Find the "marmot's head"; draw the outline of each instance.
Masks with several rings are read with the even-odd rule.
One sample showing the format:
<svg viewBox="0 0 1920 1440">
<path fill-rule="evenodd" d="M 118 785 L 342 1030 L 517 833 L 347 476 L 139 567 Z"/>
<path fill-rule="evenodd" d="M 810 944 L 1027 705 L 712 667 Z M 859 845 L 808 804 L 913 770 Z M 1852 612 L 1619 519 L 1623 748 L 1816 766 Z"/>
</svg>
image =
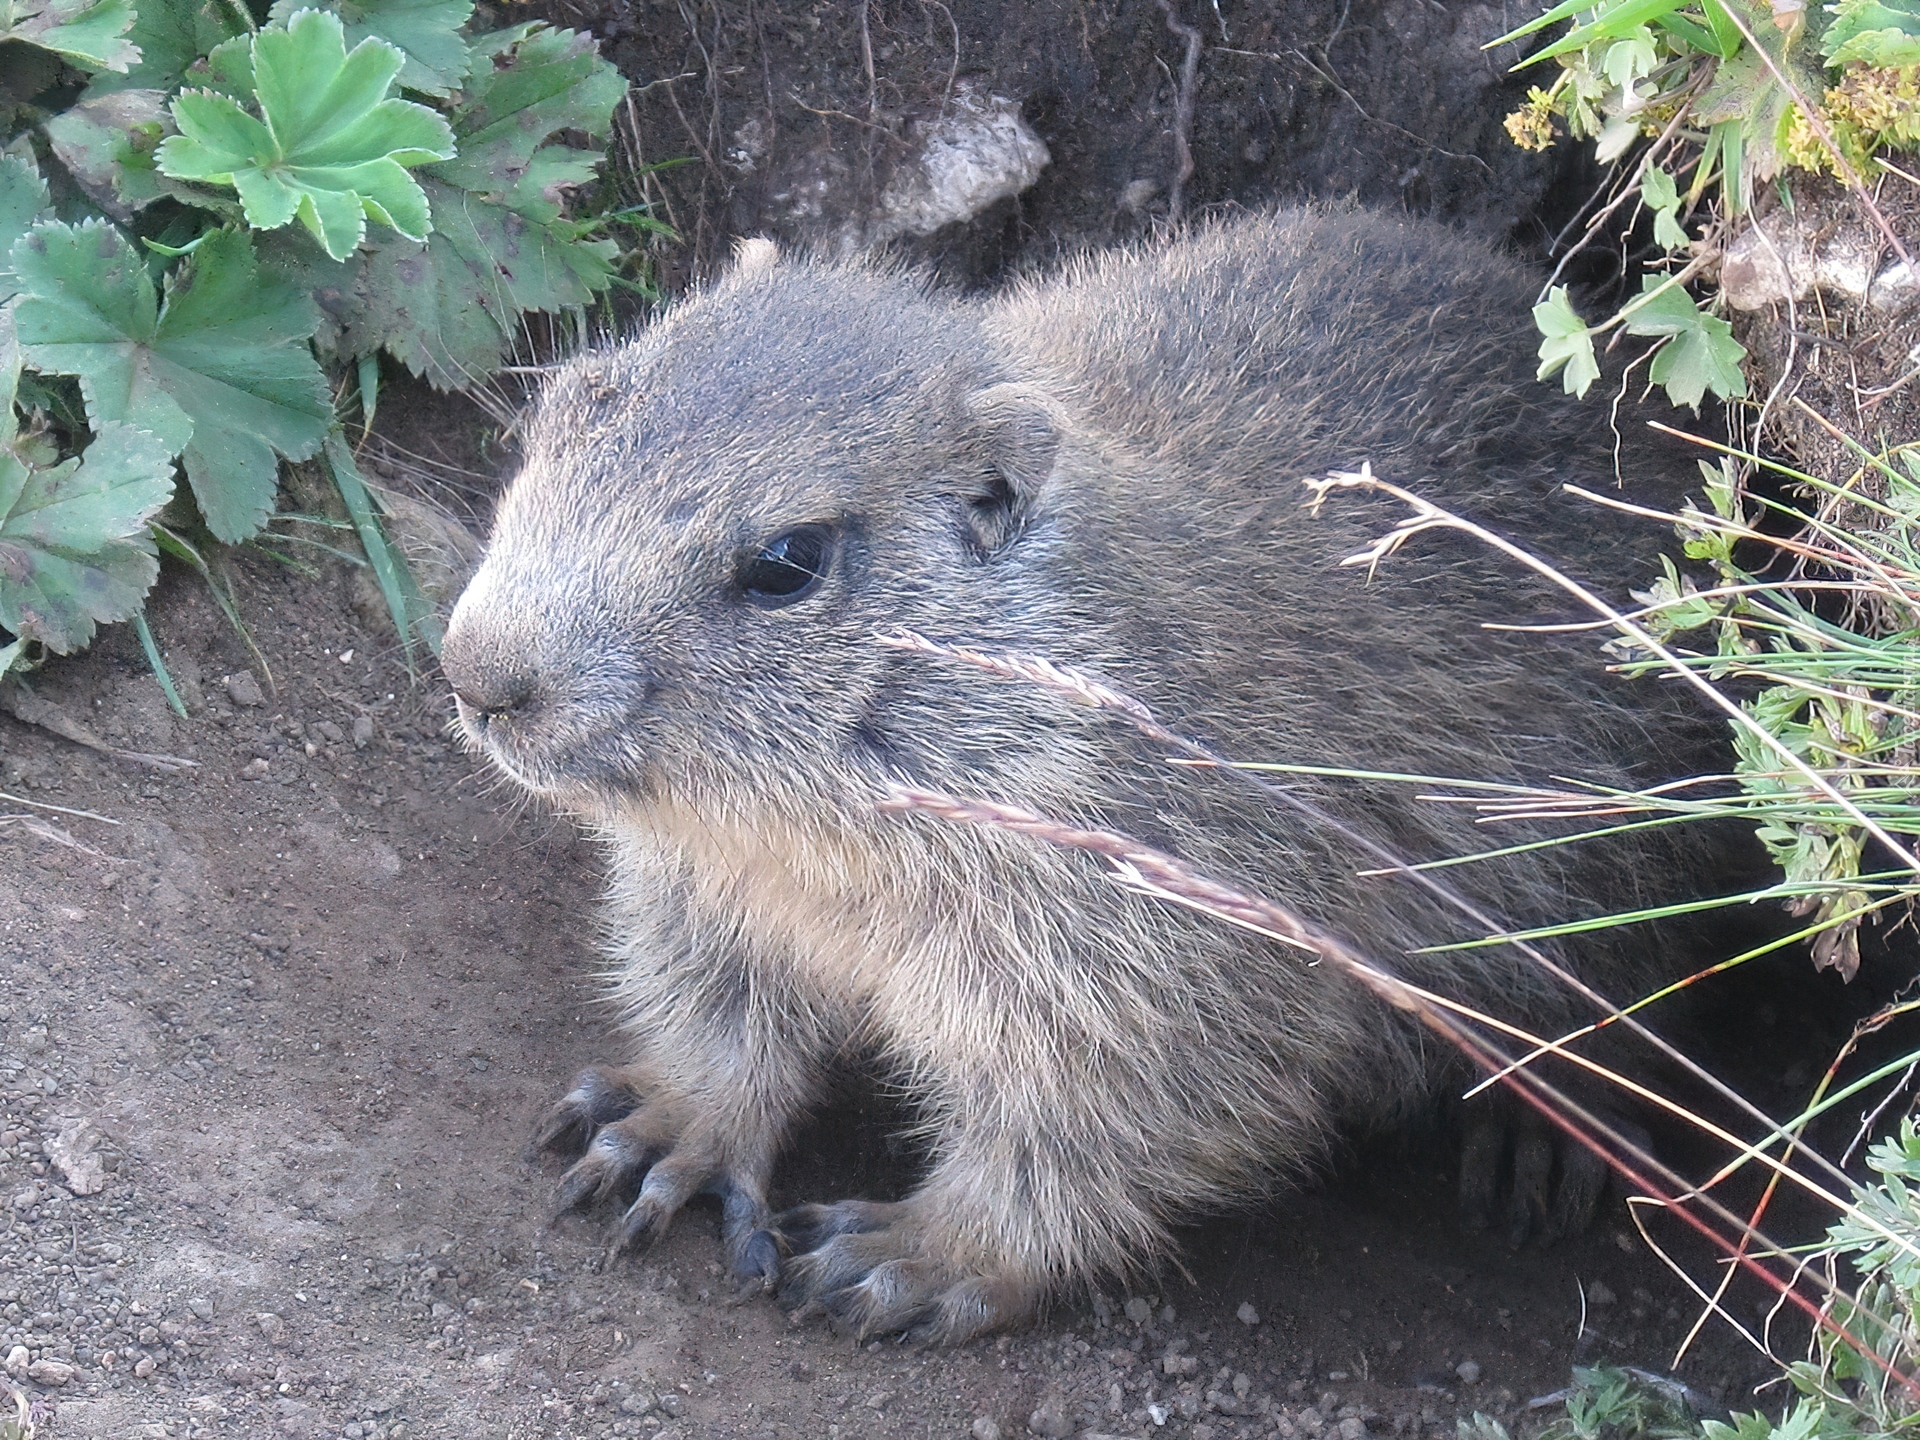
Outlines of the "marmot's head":
<svg viewBox="0 0 1920 1440">
<path fill-rule="evenodd" d="M 997 374 L 971 310 L 896 272 L 789 261 L 753 241 L 728 277 L 621 347 L 569 362 L 548 383 L 529 425 L 525 466 L 501 500 L 486 558 L 456 607 L 441 656 L 467 735 L 526 787 L 572 800 L 633 800 L 659 793 L 732 799 L 786 783 L 808 791 L 870 796 L 881 777 L 990 766 L 1003 774 L 1021 730 L 1029 743 L 1058 719 L 1023 724 L 1020 715 L 1058 705 L 999 682 L 904 658 L 876 644 L 875 635 L 904 627 L 990 644 L 1041 644 L 1052 602 L 1042 571 L 1053 528 L 1045 506 L 1059 442 L 1047 401 Z"/>
</svg>

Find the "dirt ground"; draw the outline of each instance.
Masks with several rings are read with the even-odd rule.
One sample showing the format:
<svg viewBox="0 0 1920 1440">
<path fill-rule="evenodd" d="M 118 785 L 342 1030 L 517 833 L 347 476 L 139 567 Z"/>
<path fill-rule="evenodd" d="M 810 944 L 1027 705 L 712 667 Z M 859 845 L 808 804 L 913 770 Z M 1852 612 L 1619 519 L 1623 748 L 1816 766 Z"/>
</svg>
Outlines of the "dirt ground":
<svg viewBox="0 0 1920 1440">
<path fill-rule="evenodd" d="M 162 774 L 0 718 L 0 816 L 0 844 L 0 1355 L 64 1440 L 213 1436 L 473 1440 L 483 1437 L 976 1437 L 1068 1434 L 1361 1440 L 1366 1433 L 1450 1440 L 1456 1417 L 1481 1409 L 1524 1427 L 1527 1400 L 1566 1384 L 1569 1362 L 1609 1358 L 1664 1368 L 1693 1306 L 1615 1213 L 1580 1244 L 1517 1252 L 1454 1225 L 1445 1166 L 1416 1147 L 1342 1165 L 1320 1189 L 1197 1228 L 1155 1292 L 1063 1307 L 1036 1331 L 941 1352 L 850 1342 L 817 1325 L 792 1325 L 770 1300 L 728 1303 L 712 1211 L 693 1211 L 652 1254 L 603 1265 L 611 1214 L 546 1221 L 557 1163 L 523 1154 L 533 1123 L 581 1064 L 615 1054 L 593 979 L 597 852 L 563 819 L 522 809 L 447 739 L 445 689 L 432 672 L 410 680 L 392 638 L 364 627 L 344 575 L 303 576 L 259 557 L 242 557 L 239 595 L 274 683 L 268 688 L 198 581 L 169 574 L 153 602 L 152 625 L 192 713 L 173 718 L 127 626 L 35 677 L 36 690 L 115 745 L 191 759 L 193 768 Z M 806 1137 L 781 1177 L 775 1203 L 900 1190 L 912 1169 L 875 1128 L 838 1114 Z M 1680 1373 L 1738 1406 L 1767 1369 L 1715 1331 Z"/>
</svg>

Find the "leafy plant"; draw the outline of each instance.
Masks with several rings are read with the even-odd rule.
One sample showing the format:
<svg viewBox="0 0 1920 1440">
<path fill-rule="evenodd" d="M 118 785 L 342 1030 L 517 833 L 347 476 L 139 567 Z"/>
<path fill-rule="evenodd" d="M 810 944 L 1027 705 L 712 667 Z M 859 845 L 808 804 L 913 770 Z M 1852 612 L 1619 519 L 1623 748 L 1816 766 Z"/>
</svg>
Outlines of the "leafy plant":
<svg viewBox="0 0 1920 1440">
<path fill-rule="evenodd" d="M 594 180 L 603 155 L 576 142 L 605 134 L 626 85 L 586 36 L 532 22 L 474 35 L 471 0 L 346 0 L 322 9 L 282 2 L 262 16 L 235 0 L 0 0 L 0 57 L 26 77 L 30 98 L 0 121 L 0 306 L 0 628 L 0 673 L 86 644 L 98 624 L 137 617 L 161 552 L 199 560 L 208 541 L 250 542 L 273 515 L 280 464 L 322 454 L 408 642 L 436 643 L 430 619 L 345 444 L 333 398 L 355 377 L 365 413 L 373 408 L 382 351 L 444 389 L 486 380 L 510 353 L 527 312 L 577 313 L 620 279 L 621 251 L 602 218 L 570 214 L 569 196 Z"/>
<path fill-rule="evenodd" d="M 1882 454 L 1863 452 L 1863 471 L 1874 474 L 1886 498 L 1868 499 L 1857 482 L 1838 486 L 1792 470 L 1783 473 L 1829 499 L 1819 514 L 1802 513 L 1777 500 L 1750 509 L 1732 463 L 1702 467 L 1708 508 L 1683 511 L 1677 529 L 1687 556 L 1711 566 L 1719 583 L 1701 592 L 1669 564 L 1664 579 L 1635 596 L 1650 608 L 1642 623 L 1660 641 L 1705 631 L 1712 642 L 1689 662 L 1716 680 L 1737 680 L 1752 689 L 1743 707 L 1755 724 L 1734 733 L 1734 776 L 1741 788 L 1740 811 L 1750 817 L 1789 884 L 1803 888 L 1795 912 L 1813 917 L 1814 960 L 1851 976 L 1859 964 L 1858 930 L 1863 921 L 1920 900 L 1920 875 L 1868 876 L 1863 864 L 1876 840 L 1898 847 L 1920 831 L 1920 606 L 1920 447 L 1907 446 Z M 1786 769 L 1761 733 L 1795 756 L 1824 782 L 1825 790 Z M 1765 509 L 1798 530 L 1789 540 L 1768 539 L 1759 524 Z M 1794 578 L 1767 580 L 1755 568 L 1755 555 L 1794 566 Z M 1652 667 L 1638 646 L 1620 641 L 1612 647 L 1630 670 Z M 1829 512 L 1843 504 L 1859 518 L 1851 525 Z M 1844 616 L 1826 614 L 1836 596 L 1847 603 Z"/>
<path fill-rule="evenodd" d="M 1717 195 L 1727 216 L 1744 214 L 1757 187 L 1793 167 L 1857 178 L 1877 171 L 1876 149 L 1920 146 L 1920 0 L 1841 0 L 1824 6 L 1781 0 L 1565 0 L 1492 44 L 1522 41 L 1561 21 L 1573 22 L 1565 34 L 1532 52 L 1517 69 L 1554 61 L 1559 75 L 1506 120 L 1515 143 L 1538 150 L 1550 146 L 1561 125 L 1575 138 L 1593 141 L 1602 162 L 1619 160 L 1641 141 L 1653 141 L 1635 168 L 1639 201 L 1653 217 L 1653 240 L 1670 257 L 1696 249 L 1686 227 L 1706 197 Z M 1723 319 L 1687 303 L 1675 280 L 1657 278 L 1604 323 L 1588 326 L 1559 291 L 1535 311 L 1542 332 L 1541 377 L 1559 374 L 1567 391 L 1584 395 L 1599 374 L 1593 341 L 1610 330 L 1666 338 L 1653 357 L 1651 376 L 1677 405 L 1695 406 L 1708 391 L 1725 400 L 1747 394 L 1739 363 L 1745 354 Z M 1678 280 L 1690 279 L 1698 263 L 1677 269 Z"/>
</svg>

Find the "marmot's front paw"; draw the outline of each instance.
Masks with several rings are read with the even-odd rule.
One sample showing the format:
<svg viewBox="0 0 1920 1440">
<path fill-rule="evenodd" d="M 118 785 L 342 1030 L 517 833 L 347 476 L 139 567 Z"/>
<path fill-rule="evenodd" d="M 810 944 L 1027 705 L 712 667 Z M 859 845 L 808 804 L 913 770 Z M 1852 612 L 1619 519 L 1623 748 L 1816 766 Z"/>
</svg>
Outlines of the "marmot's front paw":
<svg viewBox="0 0 1920 1440">
<path fill-rule="evenodd" d="M 679 1107 L 663 1099 L 643 1097 L 637 1072 L 619 1067 L 591 1066 L 579 1073 L 574 1086 L 553 1108 L 535 1140 L 538 1148 L 569 1153 L 584 1151 L 557 1184 L 555 1213 L 587 1208 L 614 1194 L 630 1200 L 612 1248 L 613 1255 L 654 1240 L 688 1199 L 701 1192 L 720 1196 L 723 1210 L 723 1240 L 735 1279 L 769 1290 L 779 1276 L 779 1254 L 760 1182 L 729 1165 L 712 1135 L 687 1122 Z"/>
<path fill-rule="evenodd" d="M 1040 1299 L 1035 1287 L 1005 1274 L 967 1274 L 940 1259 L 944 1246 L 918 1221 L 913 1200 L 890 1204 L 856 1201 L 798 1207 L 782 1214 L 772 1223 L 792 1253 L 782 1270 L 778 1298 L 800 1318 L 823 1313 L 835 1327 L 864 1337 L 876 1333 L 899 1333 L 913 1342 L 960 1343 L 980 1334 L 1020 1324 L 1031 1317 Z"/>
</svg>

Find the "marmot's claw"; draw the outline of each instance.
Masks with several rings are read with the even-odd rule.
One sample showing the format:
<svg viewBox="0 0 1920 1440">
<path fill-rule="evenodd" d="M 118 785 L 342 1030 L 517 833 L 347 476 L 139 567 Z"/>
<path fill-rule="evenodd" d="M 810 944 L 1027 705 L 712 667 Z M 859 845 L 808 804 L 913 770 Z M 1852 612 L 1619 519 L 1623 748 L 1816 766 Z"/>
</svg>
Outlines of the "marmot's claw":
<svg viewBox="0 0 1920 1440">
<path fill-rule="evenodd" d="M 642 1110 L 605 1126 L 597 1132 L 579 1160 L 563 1176 L 556 1189 L 554 1204 L 557 1214 L 588 1207 L 614 1194 L 630 1194 L 638 1189 L 651 1168 L 666 1152 L 667 1146 L 653 1118 Z"/>
<path fill-rule="evenodd" d="M 884 1228 L 891 1223 L 897 1206 L 886 1203 L 850 1200 L 829 1204 L 803 1204 L 781 1213 L 772 1223 L 792 1252 L 815 1251 L 836 1236 L 847 1234 L 863 1234 Z"/>
<path fill-rule="evenodd" d="M 1552 1243 L 1584 1232 L 1596 1215 L 1608 1181 L 1605 1166 L 1584 1147 L 1527 1111 L 1486 1104 L 1473 1115 L 1462 1144 L 1458 1203 L 1463 1224 L 1470 1230 L 1500 1229 L 1515 1248 L 1533 1239 Z M 1639 1127 L 1610 1116 L 1610 1123 L 1644 1137 Z"/>
<path fill-rule="evenodd" d="M 837 1332 L 866 1337 L 894 1333 L 911 1343 L 960 1343 L 987 1331 L 1006 1328 L 1032 1316 L 1037 1292 L 1010 1277 L 960 1274 L 924 1257 L 929 1249 L 914 1222 L 907 1204 L 846 1203 L 806 1206 L 782 1215 L 777 1223 L 790 1244 L 802 1235 L 825 1236 L 822 1242 L 788 1259 L 782 1269 L 778 1299 L 796 1323 L 823 1314 Z"/>
<path fill-rule="evenodd" d="M 571 1089 L 542 1121 L 529 1149 L 534 1156 L 546 1150 L 575 1155 L 584 1150 L 598 1128 L 623 1118 L 639 1107 L 641 1097 L 620 1067 L 592 1065 L 579 1072 Z"/>
</svg>

